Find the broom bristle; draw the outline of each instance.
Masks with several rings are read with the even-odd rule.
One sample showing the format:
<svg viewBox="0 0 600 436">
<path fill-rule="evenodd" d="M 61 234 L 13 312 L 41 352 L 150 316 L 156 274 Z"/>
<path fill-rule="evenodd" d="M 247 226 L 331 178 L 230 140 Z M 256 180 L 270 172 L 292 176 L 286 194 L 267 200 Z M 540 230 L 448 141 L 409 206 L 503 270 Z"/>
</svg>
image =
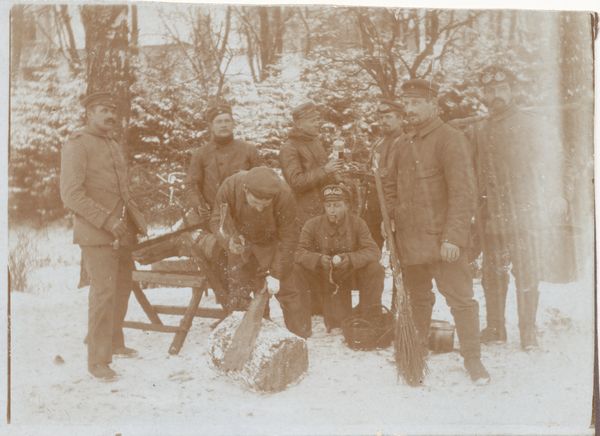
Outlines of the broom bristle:
<svg viewBox="0 0 600 436">
<path fill-rule="evenodd" d="M 420 386 L 429 372 L 429 369 L 422 350 L 417 331 L 414 324 L 410 310 L 404 303 L 400 305 L 395 321 L 395 328 L 394 349 L 396 365 L 398 377 L 398 382 L 401 377 L 408 386 Z"/>
</svg>

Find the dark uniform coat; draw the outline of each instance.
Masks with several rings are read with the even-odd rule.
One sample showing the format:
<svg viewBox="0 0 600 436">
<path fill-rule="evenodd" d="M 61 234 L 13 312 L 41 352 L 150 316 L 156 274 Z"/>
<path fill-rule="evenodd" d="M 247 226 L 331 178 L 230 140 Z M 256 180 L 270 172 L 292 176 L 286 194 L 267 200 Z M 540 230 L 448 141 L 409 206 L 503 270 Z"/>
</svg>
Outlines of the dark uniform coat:
<svg viewBox="0 0 600 436">
<path fill-rule="evenodd" d="M 322 215 L 311 219 L 307 222 L 302 230 L 295 257 L 296 263 L 312 271 L 317 271 L 318 262 L 322 255 L 332 256 L 347 253 L 351 263 L 350 269 L 359 269 L 373 262 L 378 262 L 381 258 L 381 252 L 372 237 L 364 220 L 352 214 L 347 213 L 343 224 L 337 228 L 330 223 L 326 215 Z"/>
<path fill-rule="evenodd" d="M 324 168 L 329 161 L 328 156 L 320 140 L 316 139 L 310 139 L 293 128 L 280 152 L 280 165 L 285 179 L 294 193 L 298 210 L 298 215 L 301 227 L 310 218 L 323 214 L 323 204 L 321 189 L 327 185 L 335 182 L 334 178 L 327 173 Z"/>
<path fill-rule="evenodd" d="M 403 266 L 432 263 L 441 260 L 441 242 L 446 241 L 466 249 L 469 245 L 470 224 L 476 208 L 476 184 L 469 142 L 460 132 L 445 124 L 437 117 L 418 131 L 409 133 L 399 146 L 389 171 L 390 177 L 385 186 L 386 200 L 396 222 L 396 241 Z"/>
<path fill-rule="evenodd" d="M 565 196 L 560 188 L 562 176 L 561 168 L 562 158 L 560 141 L 557 132 L 539 117 L 519 109 L 513 102 L 502 112 L 475 124 L 472 142 L 474 152 L 478 183 L 479 208 L 478 221 L 481 225 L 481 232 L 491 234 L 515 233 L 537 229 L 549 225 L 547 207 L 554 196 Z"/>
<path fill-rule="evenodd" d="M 139 233 L 146 234 L 147 230 L 144 218 L 135 202 L 130 197 L 125 160 L 117 142 L 111 137 L 96 133 L 89 126 L 71 136 L 64 146 L 61 153 L 61 197 L 65 205 L 75 213 L 73 243 L 81 245 L 110 245 L 116 238 L 103 227 L 110 214 L 118 219 L 122 218 L 124 205 Z"/>
<path fill-rule="evenodd" d="M 219 204 L 227 203 L 235 226 L 238 231 L 250 245 L 254 253 L 262 264 L 262 259 L 269 259 L 269 269 L 272 276 L 278 279 L 287 275 L 291 270 L 293 262 L 293 252 L 296 246 L 300 230 L 296 218 L 296 205 L 291 191 L 285 182 L 281 180 L 281 189 L 274 197 L 272 203 L 260 212 L 248 205 L 243 187 L 246 171 L 237 173 L 225 180 L 217 194 L 214 207 L 210 221 L 211 230 L 225 250 L 229 251 L 228 242 L 220 233 L 220 215 Z"/>
<path fill-rule="evenodd" d="M 212 208 L 218 190 L 224 180 L 240 170 L 246 171 L 262 165 L 262 159 L 256 147 L 244 141 L 235 139 L 226 145 L 219 145 L 212 140 L 194 151 L 188 168 L 185 187 L 187 206 L 194 209 L 205 202 Z"/>
</svg>

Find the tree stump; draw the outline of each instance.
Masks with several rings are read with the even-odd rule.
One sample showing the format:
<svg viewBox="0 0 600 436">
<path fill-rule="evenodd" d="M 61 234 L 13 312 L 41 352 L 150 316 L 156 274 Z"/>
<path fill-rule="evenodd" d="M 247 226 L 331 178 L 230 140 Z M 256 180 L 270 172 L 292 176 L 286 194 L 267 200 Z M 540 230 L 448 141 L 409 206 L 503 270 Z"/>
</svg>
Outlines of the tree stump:
<svg viewBox="0 0 600 436">
<path fill-rule="evenodd" d="M 308 369 L 308 351 L 305 340 L 291 333 L 285 329 L 270 321 L 263 319 L 262 326 L 247 362 L 241 371 L 232 371 L 226 372 L 221 368 L 224 355 L 245 313 L 236 311 L 226 318 L 211 334 L 208 347 L 209 361 L 217 371 L 227 376 L 240 386 L 255 391 L 280 392 L 299 379 Z"/>
</svg>

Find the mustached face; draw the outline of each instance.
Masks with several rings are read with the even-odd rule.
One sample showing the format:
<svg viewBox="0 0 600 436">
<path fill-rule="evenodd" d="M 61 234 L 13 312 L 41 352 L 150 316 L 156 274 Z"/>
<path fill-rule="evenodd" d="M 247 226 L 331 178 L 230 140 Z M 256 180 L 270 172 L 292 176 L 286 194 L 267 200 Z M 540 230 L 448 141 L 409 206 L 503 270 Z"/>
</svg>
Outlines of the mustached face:
<svg viewBox="0 0 600 436">
<path fill-rule="evenodd" d="M 492 84 L 485 87 L 484 92 L 484 97 L 486 101 L 488 107 L 493 109 L 499 111 L 503 109 L 509 105 L 513 99 L 512 90 L 509 83 L 503 82 L 502 83 Z"/>
<path fill-rule="evenodd" d="M 111 107 L 101 105 L 98 105 L 91 107 L 87 114 L 88 121 L 88 125 L 93 128 L 103 133 L 106 133 L 115 128 L 116 122 L 116 109 Z"/>
<path fill-rule="evenodd" d="M 379 123 L 381 127 L 382 132 L 384 135 L 388 135 L 394 132 L 399 129 L 400 129 L 401 125 L 400 116 L 397 112 L 390 112 L 392 113 L 382 114 L 379 119 Z"/>
<path fill-rule="evenodd" d="M 403 100 L 405 107 L 407 119 L 412 126 L 419 126 L 435 115 L 437 106 L 437 98 L 428 99 L 419 97 L 405 97 Z"/>
<path fill-rule="evenodd" d="M 347 212 L 348 207 L 345 201 L 339 200 L 337 201 L 328 201 L 324 202 L 325 212 L 329 222 L 333 223 L 337 223 L 342 222 Z"/>
<path fill-rule="evenodd" d="M 226 114 L 221 114 L 215 117 L 212 122 L 212 131 L 215 137 L 220 138 L 226 138 L 232 135 L 233 133 L 234 122 L 230 114 L 224 113 Z"/>
</svg>

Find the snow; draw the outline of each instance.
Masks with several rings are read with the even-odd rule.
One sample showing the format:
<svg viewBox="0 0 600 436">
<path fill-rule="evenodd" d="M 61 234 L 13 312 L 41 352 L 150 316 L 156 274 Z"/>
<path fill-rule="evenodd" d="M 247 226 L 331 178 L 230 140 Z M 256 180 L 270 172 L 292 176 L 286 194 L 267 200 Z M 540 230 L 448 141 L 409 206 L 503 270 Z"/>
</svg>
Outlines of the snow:
<svg viewBox="0 0 600 436">
<path fill-rule="evenodd" d="M 79 247 L 71 245 L 70 230 L 58 228 L 48 232 L 42 243 L 56 261 L 37 269 L 30 279 L 30 293 L 11 293 L 11 434 L 159 435 L 314 434 L 331 435 L 378 434 L 594 434 L 590 428 L 593 380 L 593 351 L 594 289 L 591 271 L 586 280 L 566 285 L 542 284 L 538 322 L 540 350 L 527 353 L 520 350 L 514 282 L 506 305 L 508 341 L 505 345 L 483 345 L 481 358 L 492 376 L 491 384 L 481 387 L 472 385 L 458 352 L 430 355 L 428 362 L 431 372 L 421 388 L 412 388 L 397 382 L 391 347 L 374 351 L 357 351 L 349 349 L 339 328 L 327 335 L 321 317 L 313 317 L 313 336 L 307 340 L 310 361 L 307 375 L 285 391 L 275 394 L 256 393 L 240 388 L 210 368 L 206 352 L 213 319 L 196 318 L 179 355 L 168 355 L 172 334 L 126 329 L 126 344 L 140 351 L 139 358 L 115 360 L 111 367 L 123 377 L 112 383 L 95 381 L 86 371 L 87 288 L 77 289 L 79 277 Z M 146 289 L 149 300 L 155 304 L 188 304 L 190 289 Z M 452 321 L 451 314 L 439 293 L 433 318 Z M 147 321 L 142 310 L 132 295 L 127 320 Z M 485 326 L 485 305 L 480 282 L 475 281 L 475 293 L 480 305 L 481 326 Z M 280 306 L 274 298 L 270 299 L 271 315 L 276 324 L 284 326 Z M 391 299 L 391 278 L 387 277 L 383 303 L 389 307 Z M 164 323 L 177 325 L 180 317 L 161 315 Z M 216 306 L 212 293 L 202 301 L 201 306 Z M 66 361 L 62 366 L 53 362 L 58 354 Z M 277 281 L 270 279 L 270 287 L 277 287 Z"/>
</svg>

